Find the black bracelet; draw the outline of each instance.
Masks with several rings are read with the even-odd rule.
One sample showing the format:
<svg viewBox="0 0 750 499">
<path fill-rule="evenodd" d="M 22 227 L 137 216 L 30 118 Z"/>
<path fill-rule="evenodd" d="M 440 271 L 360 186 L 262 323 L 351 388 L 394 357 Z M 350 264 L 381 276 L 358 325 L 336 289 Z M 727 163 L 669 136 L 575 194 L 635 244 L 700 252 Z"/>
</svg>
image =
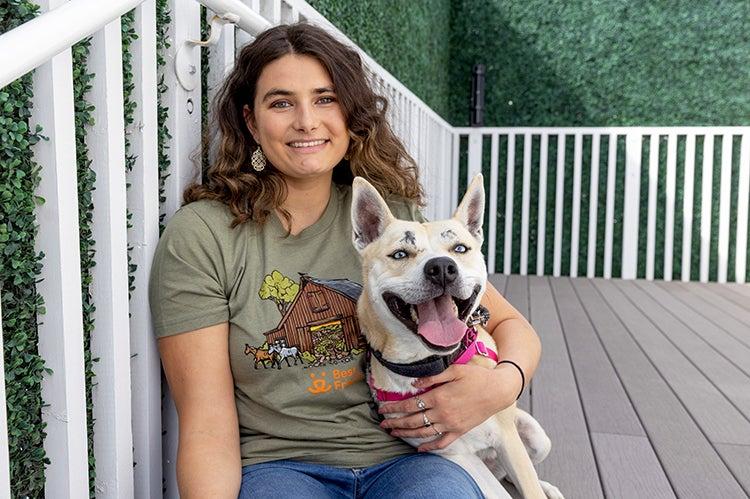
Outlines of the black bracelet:
<svg viewBox="0 0 750 499">
<path fill-rule="evenodd" d="M 525 387 L 525 376 L 523 371 L 520 366 L 513 361 L 509 360 L 500 360 L 497 365 L 504 364 L 502 363 L 507 363 L 512 365 L 516 367 L 519 372 L 521 376 L 522 381 L 522 385 L 516 400 L 518 400 L 522 394 Z"/>
</svg>

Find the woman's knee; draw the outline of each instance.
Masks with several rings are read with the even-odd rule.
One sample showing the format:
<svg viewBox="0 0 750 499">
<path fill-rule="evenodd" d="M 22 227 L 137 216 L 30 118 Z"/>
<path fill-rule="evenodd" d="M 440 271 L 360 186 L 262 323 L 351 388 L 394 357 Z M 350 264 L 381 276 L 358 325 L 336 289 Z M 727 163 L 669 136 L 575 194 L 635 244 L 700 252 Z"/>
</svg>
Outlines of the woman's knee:
<svg viewBox="0 0 750 499">
<path fill-rule="evenodd" d="M 303 472 L 288 468 L 279 464 L 267 463 L 256 465 L 246 466 L 243 470 L 241 487 L 238 499 L 281 499 L 295 496 L 318 499 L 327 499 L 331 497 L 326 488 L 321 482 Z"/>
<path fill-rule="evenodd" d="M 423 453 L 411 455 L 400 459 L 383 472 L 373 485 L 370 496 L 374 498 L 381 497 L 408 499 L 428 498 L 432 499 L 483 498 L 481 491 L 471 476 L 460 466 L 447 459 L 434 454 Z"/>
</svg>

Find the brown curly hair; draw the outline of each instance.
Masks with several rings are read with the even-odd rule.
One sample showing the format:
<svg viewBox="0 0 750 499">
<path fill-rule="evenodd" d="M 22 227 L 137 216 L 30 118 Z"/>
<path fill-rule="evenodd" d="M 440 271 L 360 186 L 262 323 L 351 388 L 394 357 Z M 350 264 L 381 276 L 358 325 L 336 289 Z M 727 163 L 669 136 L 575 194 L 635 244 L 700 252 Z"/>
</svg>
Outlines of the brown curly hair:
<svg viewBox="0 0 750 499">
<path fill-rule="evenodd" d="M 373 91 L 368 82 L 361 58 L 355 50 L 340 42 L 320 27 L 303 22 L 273 27 L 260 34 L 255 41 L 243 48 L 232 71 L 226 78 L 213 103 L 214 137 L 204 137 L 203 148 L 211 141 L 217 145 L 216 158 L 205 172 L 203 184 L 193 182 L 184 192 L 184 203 L 205 199 L 218 200 L 227 205 L 234 216 L 233 227 L 250 220 L 263 224 L 274 209 L 278 209 L 287 222 L 291 222 L 291 215 L 280 207 L 287 195 L 286 185 L 280 172 L 269 164 L 260 174 L 249 167 L 251 154 L 258 146 L 247 128 L 242 109 L 247 105 L 252 111 L 255 97 L 257 82 L 265 66 L 287 54 L 307 55 L 316 58 L 330 75 L 347 124 L 350 142 L 345 158 L 333 169 L 333 182 L 350 185 L 355 175 L 365 177 L 383 196 L 395 196 L 423 205 L 423 192 L 419 182 L 417 166 L 391 128 L 386 118 L 388 101 Z"/>
</svg>

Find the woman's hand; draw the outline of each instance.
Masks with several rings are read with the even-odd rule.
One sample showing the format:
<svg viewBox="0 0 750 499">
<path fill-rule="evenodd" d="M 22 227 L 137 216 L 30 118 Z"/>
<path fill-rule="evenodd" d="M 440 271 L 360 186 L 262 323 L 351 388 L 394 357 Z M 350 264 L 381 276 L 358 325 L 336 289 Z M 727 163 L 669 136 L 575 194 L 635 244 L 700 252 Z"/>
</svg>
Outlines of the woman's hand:
<svg viewBox="0 0 750 499">
<path fill-rule="evenodd" d="M 391 435 L 406 438 L 412 437 L 427 438 L 442 434 L 440 437 L 421 445 L 417 450 L 421 452 L 445 448 L 462 435 L 482 423 L 494 414 L 508 407 L 515 401 L 521 387 L 521 378 L 515 367 L 508 364 L 502 364 L 493 369 L 472 365 L 453 365 L 440 374 L 415 380 L 414 386 L 421 389 L 435 386 L 428 392 L 402 401 L 383 404 L 380 409 L 380 414 L 407 413 L 399 417 L 384 420 L 380 426 L 385 429 L 391 429 Z M 423 412 L 418 406 L 419 400 L 423 401 L 425 409 Z M 425 415 L 432 426 L 425 426 Z"/>
</svg>

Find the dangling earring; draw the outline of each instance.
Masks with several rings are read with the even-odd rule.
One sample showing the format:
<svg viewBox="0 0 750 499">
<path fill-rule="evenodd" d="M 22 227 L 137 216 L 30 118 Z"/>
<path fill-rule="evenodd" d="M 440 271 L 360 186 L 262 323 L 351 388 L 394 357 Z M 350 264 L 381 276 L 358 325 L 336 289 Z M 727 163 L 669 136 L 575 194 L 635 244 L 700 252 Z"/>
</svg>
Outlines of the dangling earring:
<svg viewBox="0 0 750 499">
<path fill-rule="evenodd" d="M 259 145 L 258 148 L 252 153 L 251 158 L 251 164 L 254 170 L 258 172 L 263 171 L 266 165 L 266 158 Z"/>
</svg>

